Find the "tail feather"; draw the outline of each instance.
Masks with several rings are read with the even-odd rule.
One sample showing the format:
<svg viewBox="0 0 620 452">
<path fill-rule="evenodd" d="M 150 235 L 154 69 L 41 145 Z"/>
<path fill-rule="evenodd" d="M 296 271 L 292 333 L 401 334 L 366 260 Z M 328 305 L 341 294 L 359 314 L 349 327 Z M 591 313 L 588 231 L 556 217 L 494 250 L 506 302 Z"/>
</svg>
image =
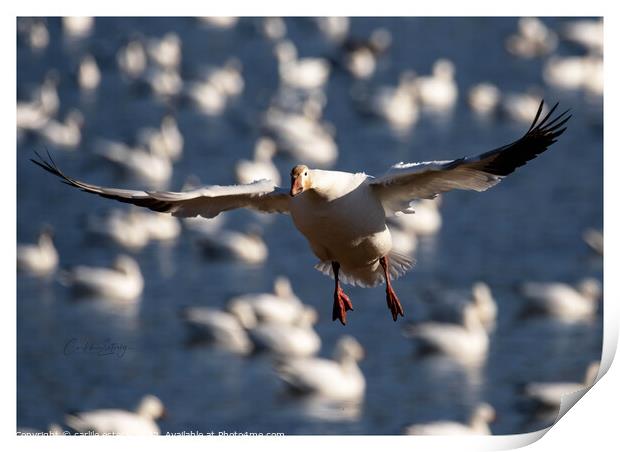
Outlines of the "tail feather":
<svg viewBox="0 0 620 452">
<path fill-rule="evenodd" d="M 343 283 L 355 286 L 366 287 L 372 287 L 385 282 L 385 280 L 381 266 L 377 264 L 373 270 L 369 267 L 362 268 L 358 271 L 349 271 L 341 267 L 339 274 L 339 280 Z M 395 280 L 403 275 L 415 265 L 415 259 L 392 250 L 388 255 L 389 265 L 389 275 L 391 280 Z M 322 261 L 314 266 L 318 271 L 332 278 L 334 277 L 331 261 Z"/>
</svg>

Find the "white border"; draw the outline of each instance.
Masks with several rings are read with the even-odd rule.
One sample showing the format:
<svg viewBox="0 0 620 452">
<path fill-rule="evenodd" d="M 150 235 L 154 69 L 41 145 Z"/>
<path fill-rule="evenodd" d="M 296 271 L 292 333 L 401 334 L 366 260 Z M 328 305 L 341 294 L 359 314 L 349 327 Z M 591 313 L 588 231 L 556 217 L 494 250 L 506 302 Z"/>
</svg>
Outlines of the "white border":
<svg viewBox="0 0 620 452">
<path fill-rule="evenodd" d="M 606 128 L 604 182 L 606 194 L 617 192 L 618 183 L 610 169 L 618 167 L 618 140 L 610 118 L 616 118 L 617 90 L 610 80 L 618 80 L 617 50 L 613 43 L 619 42 L 617 16 L 611 14 L 613 3 L 600 0 L 566 3 L 523 0 L 510 4 L 480 0 L 419 2 L 385 1 L 353 4 L 321 0 L 304 3 L 264 0 L 257 2 L 230 0 L 221 3 L 209 2 L 202 9 L 198 3 L 146 3 L 109 0 L 95 4 L 74 0 L 57 0 L 53 2 L 23 0 L 17 5 L 3 6 L 8 14 L 1 15 L 3 58 L 16 64 L 15 17 L 31 15 L 238 15 L 252 16 L 273 15 L 345 15 L 392 16 L 406 15 L 499 16 L 545 15 L 550 16 L 605 16 L 606 49 L 605 58 L 606 85 L 605 94 L 605 122 Z M 236 438 L 211 438 L 209 442 L 196 438 L 175 438 L 172 444 L 168 438 L 93 438 L 76 441 L 60 439 L 19 438 L 15 436 L 16 397 L 15 362 L 16 357 L 15 328 L 15 220 L 12 216 L 2 223 L 2 236 L 6 259 L 2 261 L 5 292 L 5 311 L 3 317 L 4 359 L 9 365 L 2 374 L 3 405 L 1 426 L 3 435 L 13 446 L 33 450 L 48 449 L 81 450 L 85 447 L 95 450 L 106 450 L 112 447 L 141 447 L 147 441 L 152 448 L 195 446 L 222 449 L 242 447 L 268 447 L 274 451 L 295 449 L 312 450 L 324 446 L 388 448 L 392 450 L 407 450 L 422 446 L 426 450 L 495 450 L 522 447 L 541 437 L 544 431 L 531 434 L 473 438 L 431 438 L 392 436 L 334 437 Z M 568 451 L 581 450 L 594 444 L 614 444 L 616 439 L 614 417 L 606 407 L 618 399 L 618 367 L 617 363 L 600 382 L 539 441 L 528 447 L 532 450 L 546 450 L 552 447 Z M 16 73 L 15 68 L 2 72 L 2 100 L 7 114 L 1 124 L 6 150 L 2 153 L 4 173 L 2 183 L 9 212 L 15 212 L 15 149 L 14 104 L 16 97 Z M 618 281 L 608 277 L 605 281 L 603 374 L 617 352 L 618 328 Z M 613 275 L 613 269 L 618 269 L 617 246 L 618 217 L 609 196 L 605 196 L 605 275 Z"/>
</svg>

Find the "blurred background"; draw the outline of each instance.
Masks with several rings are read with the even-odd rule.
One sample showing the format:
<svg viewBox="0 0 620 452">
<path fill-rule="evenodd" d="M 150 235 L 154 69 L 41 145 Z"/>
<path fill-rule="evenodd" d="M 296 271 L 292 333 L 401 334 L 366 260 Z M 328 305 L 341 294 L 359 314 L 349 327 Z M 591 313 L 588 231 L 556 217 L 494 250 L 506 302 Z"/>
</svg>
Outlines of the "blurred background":
<svg viewBox="0 0 620 452">
<path fill-rule="evenodd" d="M 66 413 L 108 408 L 132 410 L 147 393 L 159 397 L 168 415 L 157 422 L 162 432 L 217 431 L 283 432 L 289 434 L 400 434 L 410 425 L 446 420 L 467 423 L 483 401 L 491 405 L 497 416 L 490 426 L 492 434 L 524 433 L 550 425 L 554 416 L 541 416 L 531 382 L 583 382 L 588 364 L 601 358 L 603 308 L 598 295 L 590 308 L 580 281 L 590 277 L 602 284 L 602 95 L 602 22 L 596 19 L 561 18 L 498 18 L 17 18 L 17 59 L 17 348 L 17 429 L 47 430 L 51 424 L 64 424 Z M 28 161 L 47 150 L 67 175 L 102 186 L 178 190 L 198 183 L 228 185 L 268 176 L 287 187 L 289 170 L 296 164 L 379 175 L 394 163 L 457 158 L 490 150 L 519 138 L 529 127 L 541 100 L 573 114 L 566 131 L 549 151 L 488 192 L 450 192 L 438 202 L 420 206 L 418 223 L 397 222 L 398 248 L 418 261 L 414 269 L 393 284 L 405 309 L 405 319 L 394 323 L 386 310 L 384 288 L 345 288 L 355 306 L 345 327 L 331 320 L 333 282 L 312 268 L 317 260 L 287 215 L 261 215 L 246 211 L 229 212 L 209 221 L 170 221 L 68 188 Z M 314 354 L 328 359 L 343 334 L 353 336 L 366 352 L 359 364 L 365 385 L 354 397 L 328 397 L 317 387 L 309 398 L 292 396 L 281 367 L 292 359 L 312 367 Z M 460 326 L 464 306 L 476 301 L 476 282 L 482 282 L 498 314 L 480 335 L 489 345 L 472 351 L 476 359 L 458 359 L 470 352 L 420 354 L 420 323 Z M 317 311 L 318 319 L 291 321 L 296 330 L 270 330 L 272 323 L 258 316 L 247 323 L 231 309 L 231 297 L 271 292 L 279 275 L 289 279 L 276 292 Z M 270 341 L 274 336 L 293 350 L 279 350 Z M 557 284 L 547 291 L 531 282 Z M 108 268 L 89 273 L 83 267 Z M 75 292 L 87 288 L 88 298 Z"/>
</svg>

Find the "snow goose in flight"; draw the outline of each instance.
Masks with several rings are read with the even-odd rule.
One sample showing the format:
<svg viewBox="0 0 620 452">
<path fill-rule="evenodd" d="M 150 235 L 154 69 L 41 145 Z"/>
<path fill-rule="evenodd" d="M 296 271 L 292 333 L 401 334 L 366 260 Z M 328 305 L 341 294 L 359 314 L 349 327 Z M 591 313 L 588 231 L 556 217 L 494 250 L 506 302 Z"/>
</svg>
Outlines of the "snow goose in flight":
<svg viewBox="0 0 620 452">
<path fill-rule="evenodd" d="M 365 378 L 357 363 L 364 357 L 364 350 L 357 340 L 350 336 L 343 336 L 338 340 L 334 353 L 334 360 L 313 357 L 309 358 L 291 358 L 283 360 L 276 368 L 279 376 L 293 392 L 316 396 L 331 400 L 348 401 L 356 401 L 362 399 L 365 391 Z"/>
<path fill-rule="evenodd" d="M 559 283 L 529 282 L 524 284 L 521 288 L 522 293 L 529 301 L 528 310 L 531 312 L 537 312 L 546 314 L 556 318 L 570 321 L 581 320 L 586 320 L 592 317 L 596 312 L 601 294 L 601 286 L 598 280 L 591 278 L 586 278 L 579 282 L 576 289 L 567 284 Z"/>
<path fill-rule="evenodd" d="M 160 399 L 152 395 L 148 395 L 143 397 L 135 412 L 118 409 L 101 409 L 88 412 L 83 412 L 65 416 L 65 422 L 69 428 L 80 433 L 94 432 L 100 434 L 108 434 L 113 433 L 121 435 L 146 435 L 151 436 L 155 434 L 159 434 L 160 430 L 155 420 L 165 416 L 165 409 L 163 404 Z"/>
<path fill-rule="evenodd" d="M 297 165 L 290 171 L 291 185 L 289 191 L 279 188 L 269 181 L 259 181 L 244 185 L 230 186 L 208 186 L 185 192 L 147 191 L 106 188 L 79 181 L 64 174 L 53 161 L 33 160 L 39 166 L 62 179 L 65 183 L 90 193 L 181 217 L 201 216 L 209 219 L 224 211 L 239 208 L 249 208 L 265 212 L 289 212 L 296 227 L 307 239 L 313 252 L 321 260 L 316 269 L 335 278 L 333 318 L 346 323 L 346 311 L 353 309 L 351 301 L 341 288 L 340 281 L 363 286 L 373 286 L 385 281 L 387 303 L 394 320 L 405 312 L 390 282 L 412 267 L 412 261 L 392 251 L 390 232 L 386 224 L 386 217 L 398 212 L 413 213 L 409 203 L 413 200 L 434 197 L 438 194 L 454 189 L 483 191 L 495 185 L 512 172 L 545 151 L 565 130 L 564 125 L 570 117 L 566 112 L 552 118 L 557 105 L 541 120 L 542 101 L 533 122 L 524 136 L 512 143 L 473 157 L 465 157 L 453 160 L 395 164 L 384 176 L 376 178 L 364 174 L 311 169 L 304 165 Z"/>
<path fill-rule="evenodd" d="M 58 255 L 52 239 L 52 232 L 50 228 L 46 227 L 40 233 L 37 244 L 17 244 L 17 266 L 18 270 L 27 272 L 39 276 L 44 276 L 53 272 L 56 268 L 58 264 Z"/>
<path fill-rule="evenodd" d="M 409 426 L 405 429 L 404 433 L 408 435 L 490 435 L 491 432 L 488 424 L 494 420 L 496 416 L 493 407 L 486 403 L 482 403 L 476 408 L 467 425 L 452 421 L 439 421 L 426 424 L 417 424 Z"/>
</svg>

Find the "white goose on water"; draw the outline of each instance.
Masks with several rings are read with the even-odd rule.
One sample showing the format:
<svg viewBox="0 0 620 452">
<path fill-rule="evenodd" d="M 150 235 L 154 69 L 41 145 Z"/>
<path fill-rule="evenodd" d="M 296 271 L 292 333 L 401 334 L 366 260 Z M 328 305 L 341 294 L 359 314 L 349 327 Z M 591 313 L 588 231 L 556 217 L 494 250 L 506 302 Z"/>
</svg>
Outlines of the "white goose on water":
<svg viewBox="0 0 620 452">
<path fill-rule="evenodd" d="M 297 393 L 318 396 L 326 399 L 346 401 L 355 401 L 363 398 L 366 384 L 364 376 L 357 363 L 364 358 L 364 350 L 357 340 L 350 336 L 343 336 L 338 341 L 335 348 L 333 360 L 313 357 L 309 358 L 292 358 L 284 359 L 276 368 L 278 375 L 287 385 L 293 391 Z"/>
<path fill-rule="evenodd" d="M 529 383 L 525 386 L 523 391 L 526 396 L 537 403 L 542 407 L 546 409 L 552 409 L 556 410 L 560 408 L 562 398 L 567 395 L 591 386 L 595 383 L 599 372 L 600 362 L 592 362 L 588 367 L 585 374 L 584 381 L 580 383 L 576 382 L 559 382 Z"/>
<path fill-rule="evenodd" d="M 66 116 L 64 122 L 62 122 L 52 119 L 47 122 L 39 129 L 38 133 L 47 143 L 59 149 L 68 150 L 74 150 L 80 145 L 82 138 L 81 130 L 84 123 L 84 118 L 81 112 L 77 110 L 70 110 Z"/>
<path fill-rule="evenodd" d="M 160 430 L 155 421 L 165 415 L 165 409 L 163 404 L 160 399 L 152 395 L 148 395 L 143 397 L 138 406 L 134 412 L 118 409 L 100 409 L 92 411 L 73 414 L 65 416 L 65 423 L 73 430 L 80 433 L 94 432 L 100 434 L 139 435 L 151 436 L 155 434 L 159 434 Z"/>
<path fill-rule="evenodd" d="M 307 238 L 313 252 L 319 259 L 318 270 L 335 278 L 333 318 L 346 323 L 346 311 L 352 310 L 352 302 L 342 289 L 340 281 L 369 287 L 386 282 L 386 300 L 394 320 L 400 315 L 404 315 L 404 310 L 390 282 L 412 267 L 411 260 L 393 251 L 386 217 L 398 212 L 411 213 L 410 202 L 417 199 L 432 198 L 440 193 L 455 189 L 483 191 L 495 185 L 512 172 L 545 151 L 565 130 L 564 125 L 570 117 L 566 112 L 552 118 L 557 105 L 541 120 L 542 101 L 533 122 L 524 136 L 512 143 L 479 155 L 455 160 L 396 164 L 383 176 L 375 178 L 362 173 L 352 173 L 311 169 L 304 165 L 296 165 L 291 172 L 291 185 L 289 190 L 279 188 L 269 181 L 260 181 L 240 186 L 208 186 L 185 192 L 143 191 L 106 188 L 82 182 L 67 176 L 52 161 L 32 160 L 39 166 L 62 179 L 66 183 L 87 192 L 182 217 L 202 216 L 209 219 L 224 211 L 239 208 L 250 208 L 267 212 L 289 212 L 297 229 Z"/>
<path fill-rule="evenodd" d="M 251 312 L 240 310 L 235 314 L 211 308 L 198 306 L 200 307 L 189 307 L 182 310 L 181 315 L 190 332 L 190 339 L 193 341 L 204 341 L 214 346 L 236 353 L 244 355 L 252 351 L 253 347 L 246 330 L 255 326 L 256 321 Z"/>
<path fill-rule="evenodd" d="M 597 311 L 602 290 L 600 282 L 592 278 L 585 278 L 574 288 L 567 284 L 556 282 L 547 283 L 543 282 L 529 282 L 522 285 L 521 292 L 529 301 L 528 310 L 549 315 L 556 318 L 570 321 L 590 319 Z"/>
<path fill-rule="evenodd" d="M 120 255 L 116 260 L 112 268 L 106 268 L 82 266 L 78 266 L 67 272 L 62 275 L 61 280 L 63 284 L 71 287 L 78 292 L 90 295 L 103 297 L 107 299 L 125 302 L 131 302 L 136 301 L 141 294 L 144 286 L 144 281 L 138 263 L 132 258 L 125 255 Z"/>
<path fill-rule="evenodd" d="M 277 151 L 276 143 L 271 138 L 262 137 L 256 143 L 254 151 L 254 158 L 252 161 L 246 160 L 239 160 L 235 166 L 235 171 L 237 182 L 241 184 L 248 184 L 258 180 L 266 179 L 272 181 L 275 185 L 279 185 L 281 181 L 280 173 L 272 160 Z"/>
<path fill-rule="evenodd" d="M 18 244 L 16 253 L 17 257 L 17 266 L 18 270 L 27 272 L 34 275 L 43 276 L 50 274 L 55 270 L 58 264 L 58 254 L 52 240 L 52 232 L 50 228 L 46 227 L 40 233 L 37 244 Z"/>
<path fill-rule="evenodd" d="M 300 299 L 295 295 L 291 286 L 289 279 L 283 276 L 280 276 L 275 279 L 273 293 L 244 294 L 230 299 L 227 304 L 227 309 L 231 312 L 236 314 L 251 311 L 256 319 L 262 323 L 277 323 L 292 324 L 298 321 L 304 310 L 304 306 Z"/>
<path fill-rule="evenodd" d="M 425 424 L 415 424 L 405 428 L 404 434 L 413 435 L 490 435 L 491 431 L 489 427 L 489 423 L 496 419 L 495 411 L 492 406 L 486 403 L 481 403 L 474 411 L 468 423 L 464 424 L 453 421 L 438 421 Z"/>
<path fill-rule="evenodd" d="M 477 364 L 483 361 L 487 354 L 489 346 L 489 339 L 488 334 L 480 319 L 477 309 L 474 305 L 468 305 L 464 308 L 462 325 L 448 323 L 430 322 L 412 325 L 406 329 L 406 335 L 415 338 L 420 346 L 419 350 L 423 352 L 436 353 L 446 355 L 464 364 Z"/>
<path fill-rule="evenodd" d="M 304 357 L 314 355 L 320 350 L 321 344 L 321 340 L 313 327 L 318 318 L 318 314 L 314 308 L 307 307 L 303 311 L 294 324 L 278 323 L 260 323 L 248 332 L 257 350 L 265 350 L 279 356 L 296 357 Z"/>
</svg>

